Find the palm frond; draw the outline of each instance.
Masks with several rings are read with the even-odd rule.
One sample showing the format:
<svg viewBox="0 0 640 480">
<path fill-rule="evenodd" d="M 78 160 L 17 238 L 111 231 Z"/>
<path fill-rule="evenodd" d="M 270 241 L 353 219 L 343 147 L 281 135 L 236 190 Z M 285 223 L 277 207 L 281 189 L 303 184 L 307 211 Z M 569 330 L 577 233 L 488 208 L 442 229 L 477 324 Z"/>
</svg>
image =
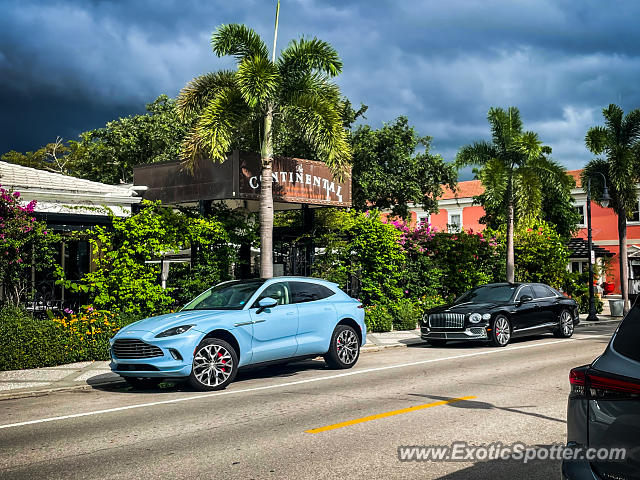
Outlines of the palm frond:
<svg viewBox="0 0 640 480">
<path fill-rule="evenodd" d="M 486 141 L 478 141 L 470 145 L 466 145 L 460 149 L 456 156 L 455 162 L 456 166 L 461 167 L 476 165 L 480 166 L 484 165 L 492 159 L 497 158 L 498 154 L 497 150 L 494 145 Z"/>
<path fill-rule="evenodd" d="M 233 72 L 226 70 L 222 70 L 216 72 L 208 73 L 195 78 L 182 88 L 176 100 L 176 109 L 181 120 L 185 121 L 193 115 L 198 115 L 207 103 L 210 98 L 222 89 L 232 87 L 235 81 Z"/>
<path fill-rule="evenodd" d="M 490 125 L 494 144 L 504 151 L 508 151 L 511 147 L 514 138 L 516 138 L 522 133 L 522 122 L 520 118 L 519 110 L 515 107 L 509 107 L 506 112 L 504 109 L 492 107 L 488 113 L 487 118 Z"/>
<path fill-rule="evenodd" d="M 273 97 L 278 90 L 280 85 L 280 75 L 278 69 L 268 58 L 257 56 L 246 57 L 240 62 L 236 76 L 237 85 L 246 103 L 253 108 L 264 103 L 269 98 Z"/>
<path fill-rule="evenodd" d="M 625 144 L 631 145 L 637 142 L 640 138 L 640 109 L 635 109 L 630 112 L 627 115 L 624 119 L 622 127 L 622 133 L 623 139 Z"/>
<path fill-rule="evenodd" d="M 623 119 L 624 113 L 622 109 L 618 106 L 614 104 L 610 104 L 607 108 L 603 109 L 603 115 L 605 119 L 605 125 L 608 131 L 609 135 L 613 136 L 612 140 L 613 140 L 617 143 L 619 143 L 621 139 Z"/>
<path fill-rule="evenodd" d="M 514 193 L 517 213 L 519 217 L 533 218 L 539 216 L 541 212 L 542 202 L 542 189 L 541 180 L 535 168 L 525 167 L 517 170 L 514 176 Z"/>
<path fill-rule="evenodd" d="M 281 53 L 278 62 L 278 66 L 283 74 L 283 76 L 294 74 L 295 72 L 306 73 L 315 71 L 319 71 L 333 77 L 339 74 L 342 69 L 342 63 L 335 49 L 327 42 L 318 39 L 314 37 L 310 41 L 303 38 L 299 40 L 292 40 L 286 48 Z"/>
<path fill-rule="evenodd" d="M 229 24 L 222 25 L 212 34 L 211 45 L 214 52 L 217 56 L 233 55 L 239 60 L 247 57 L 259 57 L 268 58 L 268 50 L 266 45 L 259 35 L 253 29 L 249 28 L 242 24 Z"/>
<path fill-rule="evenodd" d="M 333 102 L 316 95 L 305 93 L 292 98 L 292 102 L 285 106 L 283 113 L 298 125 L 304 138 L 318 153 L 321 158 L 337 177 L 341 177 L 346 171 L 352 156 L 351 148 L 348 142 L 347 132 L 343 127 L 339 107 Z"/>
<path fill-rule="evenodd" d="M 235 88 L 225 88 L 216 93 L 203 110 L 194 128 L 187 137 L 183 145 L 181 156 L 186 167 L 192 171 L 199 155 L 206 156 L 215 161 L 224 161 L 229 150 L 235 134 L 243 123 L 250 117 L 250 110 L 244 101 L 239 91 Z"/>
<path fill-rule="evenodd" d="M 602 126 L 596 126 L 590 128 L 587 132 L 585 138 L 585 142 L 587 149 L 596 155 L 600 155 L 605 149 L 607 145 L 608 141 L 608 132 L 606 128 Z"/>
</svg>

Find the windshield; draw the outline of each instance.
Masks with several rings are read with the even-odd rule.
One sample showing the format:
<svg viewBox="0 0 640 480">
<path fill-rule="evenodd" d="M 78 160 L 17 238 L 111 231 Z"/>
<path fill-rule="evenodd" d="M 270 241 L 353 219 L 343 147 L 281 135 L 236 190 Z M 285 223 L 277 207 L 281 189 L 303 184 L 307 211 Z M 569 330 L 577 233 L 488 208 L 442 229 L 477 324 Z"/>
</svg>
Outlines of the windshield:
<svg viewBox="0 0 640 480">
<path fill-rule="evenodd" d="M 517 287 L 514 285 L 488 285 L 486 286 L 478 287 L 467 292 L 455 300 L 454 304 L 457 304 L 471 302 L 475 303 L 490 302 L 507 302 L 512 298 L 513 294 Z"/>
<path fill-rule="evenodd" d="M 199 295 L 181 310 L 239 310 L 243 308 L 255 292 L 264 283 L 263 279 L 253 281 L 238 281 L 226 282 L 215 286 L 207 290 Z"/>
</svg>

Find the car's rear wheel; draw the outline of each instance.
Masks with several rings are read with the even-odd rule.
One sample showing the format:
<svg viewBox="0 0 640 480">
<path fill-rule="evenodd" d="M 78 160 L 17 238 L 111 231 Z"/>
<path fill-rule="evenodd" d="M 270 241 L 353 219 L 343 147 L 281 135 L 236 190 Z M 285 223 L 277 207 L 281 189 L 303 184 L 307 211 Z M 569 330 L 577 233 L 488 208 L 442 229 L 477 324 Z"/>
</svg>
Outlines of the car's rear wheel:
<svg viewBox="0 0 640 480">
<path fill-rule="evenodd" d="M 123 377 L 126 383 L 134 389 L 139 390 L 147 390 L 157 388 L 160 383 L 163 382 L 161 378 L 135 377 Z"/>
<path fill-rule="evenodd" d="M 330 368 L 337 369 L 347 369 L 352 367 L 358 360 L 360 349 L 360 343 L 359 338 L 354 329 L 347 325 L 338 325 L 335 329 L 332 336 L 329 350 L 324 356 L 325 361 Z"/>
<path fill-rule="evenodd" d="M 506 346 L 510 342 L 511 338 L 511 325 L 509 320 L 506 316 L 502 315 L 498 315 L 495 319 L 493 328 L 490 334 L 490 341 L 493 346 L 502 347 Z"/>
<path fill-rule="evenodd" d="M 447 340 L 439 339 L 428 339 L 426 340 L 429 345 L 436 347 L 442 347 L 446 345 L 447 344 Z"/>
<path fill-rule="evenodd" d="M 202 391 L 210 391 L 223 389 L 234 380 L 237 373 L 238 365 L 238 356 L 236 351 L 230 344 L 223 340 L 215 338 L 206 338 L 200 343 L 196 349 L 192 366 L 192 371 L 188 380 L 190 385 L 197 390 Z"/>
<path fill-rule="evenodd" d="M 560 314 L 559 319 L 559 323 L 557 328 L 554 332 L 554 336 L 561 338 L 569 338 L 573 335 L 574 331 L 574 325 L 573 318 L 570 312 L 564 309 Z"/>
</svg>

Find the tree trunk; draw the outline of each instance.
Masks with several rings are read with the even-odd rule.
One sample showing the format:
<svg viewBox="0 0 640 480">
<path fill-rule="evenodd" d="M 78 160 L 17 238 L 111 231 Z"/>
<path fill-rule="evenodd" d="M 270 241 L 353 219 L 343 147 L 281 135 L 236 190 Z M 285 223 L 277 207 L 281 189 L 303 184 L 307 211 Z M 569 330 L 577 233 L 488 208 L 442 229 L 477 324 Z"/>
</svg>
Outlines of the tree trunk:
<svg viewBox="0 0 640 480">
<path fill-rule="evenodd" d="M 515 266 L 514 243 L 514 206 L 512 202 L 510 202 L 508 207 L 507 226 L 507 247 L 506 272 L 507 282 L 513 283 L 515 280 Z"/>
<path fill-rule="evenodd" d="M 262 167 L 261 176 L 260 205 L 259 210 L 260 232 L 261 245 L 260 252 L 260 270 L 262 278 L 273 278 L 273 220 L 274 214 L 273 205 L 272 182 L 273 145 L 272 138 L 272 130 L 273 110 L 269 108 L 264 120 L 264 136 L 261 148 L 261 163 Z"/>
<path fill-rule="evenodd" d="M 626 314 L 630 308 L 628 294 L 628 263 L 627 240 L 627 229 L 626 212 L 623 210 L 618 212 L 619 251 L 620 275 L 622 298 L 624 302 L 624 314 Z"/>
<path fill-rule="evenodd" d="M 506 233 L 507 237 L 506 270 L 506 281 L 512 283 L 515 281 L 515 265 L 514 242 L 514 211 L 513 188 L 513 172 L 511 171 L 509 178 L 507 189 L 508 208 L 507 215 L 507 231 Z"/>
</svg>

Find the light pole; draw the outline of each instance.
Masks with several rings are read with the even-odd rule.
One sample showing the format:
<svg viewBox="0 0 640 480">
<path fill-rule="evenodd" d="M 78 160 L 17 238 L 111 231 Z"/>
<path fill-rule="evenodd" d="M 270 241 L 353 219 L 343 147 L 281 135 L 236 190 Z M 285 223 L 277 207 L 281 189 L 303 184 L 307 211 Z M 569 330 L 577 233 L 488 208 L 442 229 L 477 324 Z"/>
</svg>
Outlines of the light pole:
<svg viewBox="0 0 640 480">
<path fill-rule="evenodd" d="M 588 235 L 589 287 L 589 313 L 586 320 L 589 321 L 597 321 L 599 320 L 596 314 L 594 293 L 593 276 L 593 263 L 595 259 L 593 252 L 592 237 L 591 214 L 591 177 L 589 177 L 587 183 L 587 219 Z M 602 176 L 603 180 L 603 193 L 600 202 L 602 206 L 606 208 L 611 200 L 606 183 L 606 177 L 600 172 L 593 172 Z"/>
</svg>

